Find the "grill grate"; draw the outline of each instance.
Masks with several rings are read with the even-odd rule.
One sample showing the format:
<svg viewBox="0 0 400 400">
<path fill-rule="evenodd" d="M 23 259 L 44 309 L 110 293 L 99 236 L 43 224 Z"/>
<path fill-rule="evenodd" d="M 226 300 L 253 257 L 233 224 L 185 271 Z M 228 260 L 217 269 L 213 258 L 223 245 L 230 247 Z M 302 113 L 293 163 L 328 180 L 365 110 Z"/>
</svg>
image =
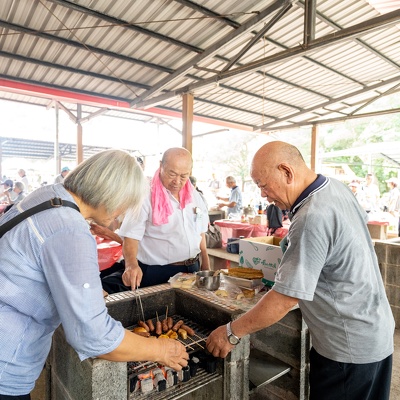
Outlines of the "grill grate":
<svg viewBox="0 0 400 400">
<path fill-rule="evenodd" d="M 185 347 L 189 355 L 194 353 L 200 350 L 204 350 L 206 341 L 210 330 L 204 328 L 192 321 L 179 315 L 173 315 L 174 322 L 176 322 L 183 319 L 185 325 L 189 326 L 191 328 L 195 331 L 195 336 L 190 338 L 189 334 L 186 340 L 181 338 L 178 339 Z M 157 363 L 153 362 L 145 361 L 147 362 L 128 362 L 128 372 L 129 378 L 134 376 L 145 372 L 149 370 L 157 367 Z M 154 326 L 157 319 L 153 319 Z M 133 326 L 127 329 L 133 329 Z"/>
<path fill-rule="evenodd" d="M 165 391 L 159 392 L 154 389 L 154 390 L 148 393 L 134 392 L 129 395 L 129 400 L 150 399 L 154 400 L 167 400 L 178 399 L 200 388 L 201 387 L 218 380 L 222 380 L 222 374 L 217 372 L 212 374 L 208 373 L 204 369 L 199 368 L 197 374 L 188 381 L 174 386 L 166 389 Z"/>
<path fill-rule="evenodd" d="M 168 399 L 178 399 L 186 394 L 212 382 L 222 378 L 222 374 L 216 370 L 211 372 L 199 366 L 196 375 L 186 382 L 178 382 L 178 384 L 168 388 L 166 390 L 159 392 L 155 389 L 146 393 L 139 391 L 132 391 L 136 385 L 138 375 L 144 374 L 160 366 L 157 363 L 148 361 L 146 362 L 127 362 L 128 372 L 128 387 L 130 394 L 129 399 L 136 399 L 149 398 L 157 400 Z M 174 323 L 182 319 L 185 324 L 194 330 L 195 335 L 191 337 L 188 335 L 187 339 L 178 339 L 185 347 L 191 358 L 194 355 L 204 353 L 206 341 L 210 330 L 203 327 L 193 321 L 179 315 L 173 315 Z M 157 319 L 153 319 L 154 326 Z M 211 358 L 217 362 L 217 359 Z"/>
</svg>

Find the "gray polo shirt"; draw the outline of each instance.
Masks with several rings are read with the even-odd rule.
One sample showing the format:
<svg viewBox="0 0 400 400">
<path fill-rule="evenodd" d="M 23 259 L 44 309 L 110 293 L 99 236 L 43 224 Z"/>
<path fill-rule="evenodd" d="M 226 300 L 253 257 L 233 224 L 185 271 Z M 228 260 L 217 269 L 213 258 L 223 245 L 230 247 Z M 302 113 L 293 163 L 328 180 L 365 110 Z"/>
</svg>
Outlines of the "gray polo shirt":
<svg viewBox="0 0 400 400">
<path fill-rule="evenodd" d="M 280 293 L 299 299 L 299 305 L 312 337 L 312 345 L 319 354 L 333 360 L 348 363 L 368 363 L 380 361 L 393 353 L 394 320 L 386 294 L 373 245 L 367 226 L 367 215 L 348 188 L 339 181 L 320 176 L 306 192 L 293 210 L 292 222 L 288 235 L 289 244 L 278 269 L 273 289 Z"/>
</svg>

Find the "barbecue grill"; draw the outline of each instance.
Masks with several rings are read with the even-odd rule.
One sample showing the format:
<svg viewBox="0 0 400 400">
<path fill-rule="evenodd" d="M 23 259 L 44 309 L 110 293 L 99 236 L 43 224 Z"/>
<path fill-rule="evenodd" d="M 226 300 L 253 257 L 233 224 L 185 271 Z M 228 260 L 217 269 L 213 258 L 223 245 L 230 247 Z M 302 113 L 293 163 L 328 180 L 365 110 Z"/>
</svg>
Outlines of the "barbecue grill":
<svg viewBox="0 0 400 400">
<path fill-rule="evenodd" d="M 241 341 L 224 360 L 212 357 L 204 352 L 205 342 L 210 332 L 217 327 L 227 323 L 243 313 L 243 309 L 219 299 L 210 292 L 195 288 L 189 290 L 173 288 L 167 284 L 139 289 L 145 320 L 152 319 L 158 314 L 161 320 L 165 318 L 166 309 L 175 322 L 181 319 L 195 331 L 196 336 L 182 341 L 187 348 L 190 358 L 199 360 L 195 374 L 191 376 L 181 374 L 180 379 L 175 379 L 174 384 L 162 390 L 155 388 L 148 392 L 143 393 L 136 384 L 140 377 L 159 367 L 155 362 L 111 362 L 99 359 L 88 359 L 81 362 L 75 352 L 66 342 L 62 327 L 55 332 L 51 351 L 47 363 L 47 370 L 50 377 L 49 392 L 46 400 L 139 400 L 143 399 L 168 400 L 182 399 L 187 400 L 245 400 L 255 396 L 262 383 L 268 383 L 273 380 L 260 374 L 259 364 L 264 365 L 264 359 L 257 356 L 258 366 L 251 371 L 251 365 L 250 336 L 243 337 Z M 260 333 L 251 336 L 258 348 L 262 350 L 261 357 L 266 351 L 284 360 L 284 367 L 272 373 L 277 377 L 290 370 L 282 382 L 276 386 L 270 385 L 275 394 L 290 393 L 290 397 L 280 397 L 305 400 L 308 396 L 306 383 L 307 373 L 307 358 L 305 350 L 308 345 L 306 328 L 302 321 L 300 312 L 297 310 L 284 318 L 283 323 L 267 329 L 267 335 Z M 135 327 L 139 319 L 144 320 L 134 292 L 129 291 L 108 296 L 106 300 L 109 314 L 128 328 Z M 254 386 L 251 381 L 250 373 L 256 373 Z M 254 394 L 249 393 L 252 386 Z"/>
<path fill-rule="evenodd" d="M 163 320 L 167 306 L 169 316 L 173 317 L 175 322 L 181 319 L 195 331 L 195 336 L 182 340 L 192 360 L 194 356 L 200 360 L 196 375 L 185 382 L 181 381 L 163 391 L 158 391 L 154 388 L 151 392 L 143 393 L 135 389 L 137 377 L 158 367 L 157 363 L 147 362 L 115 363 L 97 359 L 90 359 L 80 362 L 74 350 L 66 343 L 62 327 L 56 331 L 49 359 L 51 379 L 51 399 L 99 400 L 162 399 L 177 399 L 181 398 L 200 399 L 216 397 L 220 399 L 224 398 L 224 386 L 229 379 L 238 380 L 237 374 L 243 375 L 247 368 L 249 347 L 249 340 L 244 340 L 234 351 L 240 354 L 240 362 L 227 373 L 225 364 L 229 362 L 205 354 L 205 342 L 210 332 L 220 325 L 228 322 L 242 311 L 215 301 L 211 303 L 200 296 L 197 296 L 191 292 L 205 293 L 195 289 L 188 291 L 172 288 L 167 284 L 147 288 L 139 289 L 145 319 L 154 319 L 157 313 Z M 123 292 L 108 297 L 106 301 L 109 313 L 112 317 L 120 321 L 127 328 L 132 328 L 142 316 L 134 292 Z M 228 398 L 241 400 L 247 397 L 245 393 L 237 397 L 229 395 Z M 239 388 L 240 392 L 249 388 Z M 242 375 L 239 382 L 243 382 Z"/>
</svg>

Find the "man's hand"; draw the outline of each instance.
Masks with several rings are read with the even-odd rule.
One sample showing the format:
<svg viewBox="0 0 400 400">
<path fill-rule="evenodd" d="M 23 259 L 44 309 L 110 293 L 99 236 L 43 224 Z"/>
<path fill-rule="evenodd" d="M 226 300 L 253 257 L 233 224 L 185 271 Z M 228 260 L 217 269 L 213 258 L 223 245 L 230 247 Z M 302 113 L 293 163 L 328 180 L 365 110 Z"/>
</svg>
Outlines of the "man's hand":
<svg viewBox="0 0 400 400">
<path fill-rule="evenodd" d="M 140 267 L 138 265 L 136 266 L 125 266 L 125 270 L 122 276 L 123 285 L 130 286 L 132 290 L 135 290 L 138 286 L 139 288 L 143 275 L 143 273 Z"/>
<path fill-rule="evenodd" d="M 235 347 L 229 343 L 227 335 L 227 330 L 226 325 L 223 325 L 214 330 L 208 337 L 206 343 L 207 350 L 215 357 L 225 358 L 231 350 Z"/>
</svg>

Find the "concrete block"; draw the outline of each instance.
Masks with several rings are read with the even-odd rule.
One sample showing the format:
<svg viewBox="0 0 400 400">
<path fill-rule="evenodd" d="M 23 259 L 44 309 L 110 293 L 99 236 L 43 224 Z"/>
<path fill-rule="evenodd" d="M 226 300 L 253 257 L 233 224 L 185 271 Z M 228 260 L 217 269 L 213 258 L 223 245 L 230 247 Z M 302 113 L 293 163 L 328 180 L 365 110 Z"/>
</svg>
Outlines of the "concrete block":
<svg viewBox="0 0 400 400">
<path fill-rule="evenodd" d="M 400 328 L 400 307 L 395 306 L 391 305 L 392 312 L 395 320 L 396 327 L 399 328 Z"/>
<path fill-rule="evenodd" d="M 399 288 L 400 282 L 400 264 L 396 265 L 388 264 L 386 268 L 386 285 L 391 285 L 398 286 Z"/>
<path fill-rule="evenodd" d="M 399 266 L 400 269 L 400 244 L 388 244 L 387 251 L 387 263 L 390 264 Z"/>
<path fill-rule="evenodd" d="M 375 247 L 375 250 L 378 260 L 379 263 L 386 264 L 387 262 L 387 244 L 383 242 L 375 242 L 374 249 Z"/>
<path fill-rule="evenodd" d="M 249 334 L 248 336 L 243 337 L 240 343 L 236 346 L 234 348 L 227 357 L 224 366 L 224 400 L 239 400 L 248 399 L 249 393 L 248 379 L 249 369 L 250 339 Z"/>
<path fill-rule="evenodd" d="M 390 304 L 394 306 L 400 306 L 400 286 L 390 285 L 386 285 L 386 291 L 388 299 Z"/>
</svg>

